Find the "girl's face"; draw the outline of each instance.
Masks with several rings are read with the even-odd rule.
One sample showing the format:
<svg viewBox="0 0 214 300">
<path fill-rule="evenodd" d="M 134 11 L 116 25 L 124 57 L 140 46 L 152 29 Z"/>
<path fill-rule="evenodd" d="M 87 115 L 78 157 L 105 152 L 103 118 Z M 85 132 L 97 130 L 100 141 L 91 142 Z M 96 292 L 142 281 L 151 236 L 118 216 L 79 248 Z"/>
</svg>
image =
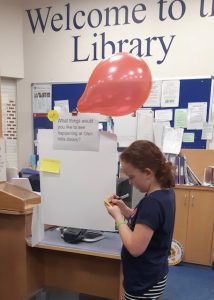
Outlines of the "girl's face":
<svg viewBox="0 0 214 300">
<path fill-rule="evenodd" d="M 122 167 L 124 171 L 128 177 L 129 181 L 129 184 L 134 186 L 136 188 L 141 192 L 147 192 L 149 191 L 151 186 L 154 179 L 154 175 L 152 171 L 148 168 L 146 168 L 143 172 L 136 168 L 132 165 L 130 163 L 122 162 Z"/>
</svg>

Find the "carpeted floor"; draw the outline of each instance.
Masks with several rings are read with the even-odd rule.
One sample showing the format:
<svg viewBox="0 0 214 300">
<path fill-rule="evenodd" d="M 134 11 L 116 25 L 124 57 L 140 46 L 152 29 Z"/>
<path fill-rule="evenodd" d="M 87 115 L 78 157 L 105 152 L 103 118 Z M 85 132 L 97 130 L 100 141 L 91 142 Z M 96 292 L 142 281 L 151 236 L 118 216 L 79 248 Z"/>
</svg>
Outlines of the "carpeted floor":
<svg viewBox="0 0 214 300">
<path fill-rule="evenodd" d="M 177 266 L 171 266 L 169 272 L 167 286 L 165 291 L 160 300 L 214 300 L 214 270 L 209 267 L 200 266 L 187 264 L 181 264 Z M 99 298 L 95 297 L 86 295 L 72 294 L 71 293 L 53 290 L 48 290 L 46 291 L 42 291 L 35 296 L 32 300 L 106 300 Z"/>
<path fill-rule="evenodd" d="M 214 300 L 214 270 L 209 267 L 205 267 L 201 266 L 186 264 L 181 264 L 177 266 L 171 266 L 168 277 L 168 281 L 166 289 L 163 296 L 162 295 L 162 300 Z"/>
</svg>

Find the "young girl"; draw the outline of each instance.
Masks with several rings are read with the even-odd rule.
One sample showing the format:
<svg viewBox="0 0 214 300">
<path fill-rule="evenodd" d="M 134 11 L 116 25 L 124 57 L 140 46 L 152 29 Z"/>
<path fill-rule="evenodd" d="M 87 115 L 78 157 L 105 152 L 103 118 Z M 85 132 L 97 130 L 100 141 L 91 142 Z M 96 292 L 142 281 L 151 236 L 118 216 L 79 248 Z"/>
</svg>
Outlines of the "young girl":
<svg viewBox="0 0 214 300">
<path fill-rule="evenodd" d="M 175 212 L 175 197 L 173 189 L 171 189 L 174 185 L 174 171 L 171 163 L 167 161 L 157 146 L 151 142 L 140 140 L 131 144 L 120 156 L 122 167 L 129 179 L 129 183 L 134 186 L 142 192 L 147 192 L 144 197 L 134 209 L 128 208 L 125 204 L 118 196 L 114 195 L 108 199 L 111 205 L 107 207 L 108 212 L 114 219 L 121 238 L 123 243 L 122 252 L 121 254 L 124 278 L 125 300 L 154 299 L 158 299 L 163 292 L 166 284 L 168 269 L 168 256 L 170 252 L 174 224 Z"/>
</svg>

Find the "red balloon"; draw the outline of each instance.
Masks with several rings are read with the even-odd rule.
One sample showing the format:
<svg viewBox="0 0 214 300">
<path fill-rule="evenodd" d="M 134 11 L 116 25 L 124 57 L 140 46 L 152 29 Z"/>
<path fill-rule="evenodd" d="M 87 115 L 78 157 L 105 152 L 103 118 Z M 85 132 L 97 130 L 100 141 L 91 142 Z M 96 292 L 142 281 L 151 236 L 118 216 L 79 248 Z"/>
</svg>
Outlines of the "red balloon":
<svg viewBox="0 0 214 300">
<path fill-rule="evenodd" d="M 128 53 L 118 53 L 100 62 L 93 71 L 90 77 L 84 92 L 77 104 L 77 108 L 79 112 L 85 112 L 98 113 L 109 116 L 119 116 L 126 115 L 133 112 L 140 107 L 141 107 L 148 97 L 151 89 L 152 81 L 151 71 L 145 61 L 140 58 Z"/>
</svg>

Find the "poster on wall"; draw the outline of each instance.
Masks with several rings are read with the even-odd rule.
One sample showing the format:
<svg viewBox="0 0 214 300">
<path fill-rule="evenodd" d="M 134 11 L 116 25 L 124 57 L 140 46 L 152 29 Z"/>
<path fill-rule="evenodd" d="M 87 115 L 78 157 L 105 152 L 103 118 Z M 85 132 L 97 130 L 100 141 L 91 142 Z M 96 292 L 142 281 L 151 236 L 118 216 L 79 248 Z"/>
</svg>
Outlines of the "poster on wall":
<svg viewBox="0 0 214 300">
<path fill-rule="evenodd" d="M 7 167 L 17 168 L 17 131 L 16 110 L 16 99 L 15 101 L 16 89 L 12 86 L 7 85 L 5 84 L 3 88 L 4 88 L 4 92 L 2 95 L 2 115 L 3 135 L 5 140 L 6 148 L 6 161 Z"/>
<path fill-rule="evenodd" d="M 32 91 L 33 109 L 33 113 L 48 113 L 51 109 L 52 100 L 51 89 L 51 84 L 34 84 L 32 87 Z"/>
</svg>

